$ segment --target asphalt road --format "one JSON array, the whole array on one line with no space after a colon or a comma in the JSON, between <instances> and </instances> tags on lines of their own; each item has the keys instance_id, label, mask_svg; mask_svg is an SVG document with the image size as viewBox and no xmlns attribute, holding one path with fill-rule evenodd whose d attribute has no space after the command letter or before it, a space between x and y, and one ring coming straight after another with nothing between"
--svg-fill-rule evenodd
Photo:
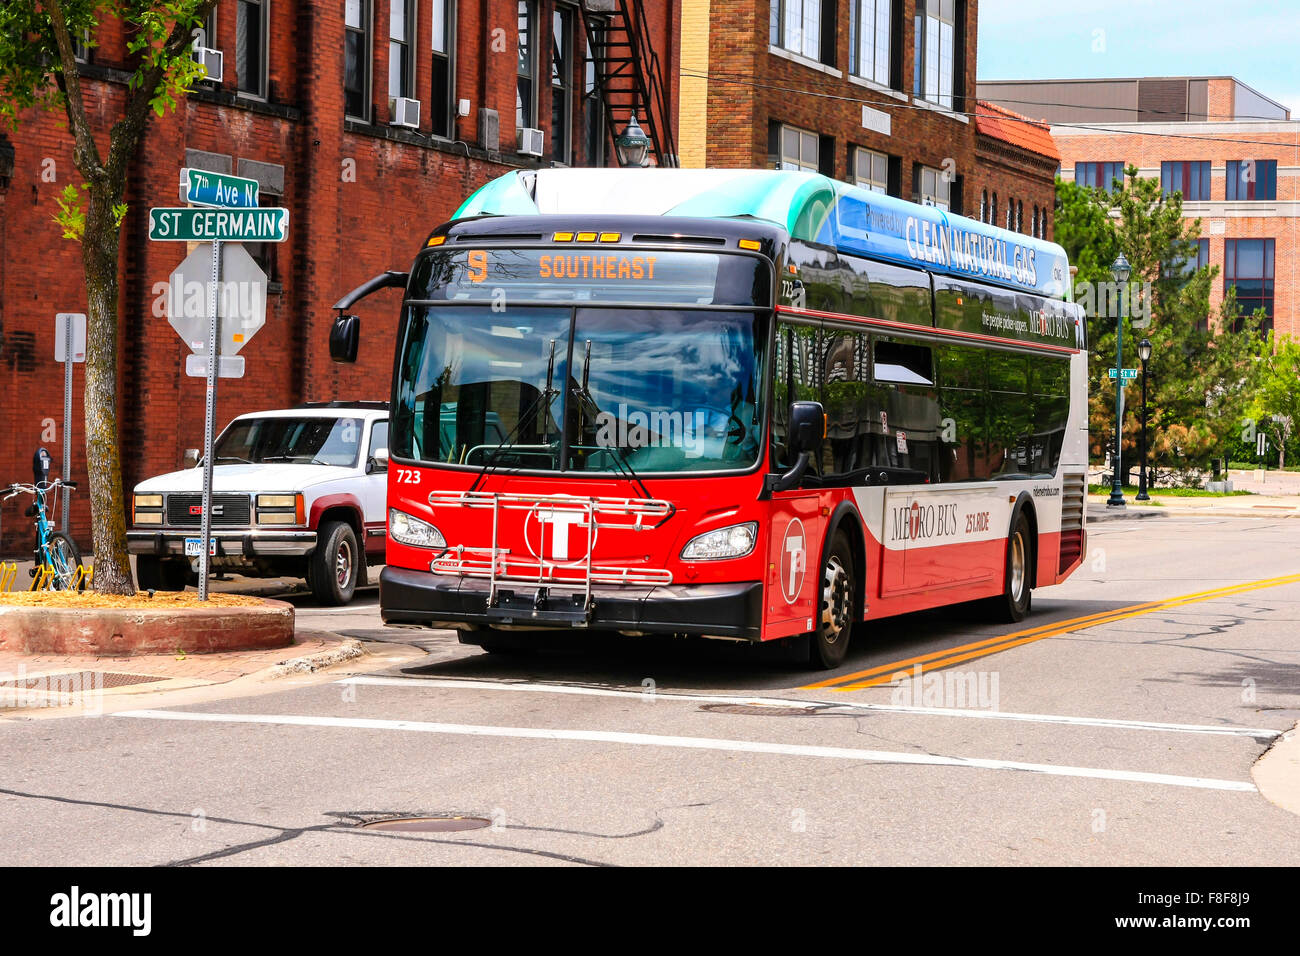
<instances>
[{"instance_id":1,"label":"asphalt road","mask_svg":"<svg viewBox=\"0 0 1300 956\"><path fill-rule=\"evenodd\" d=\"M0 819L6 821L0 864L739 864L900 863L973 864L1294 864L1300 821L1255 791L1250 766L1300 715L1300 540L1294 520L1155 515L1092 523L1089 560L1068 584L1036 592L1032 617L1019 625L989 625L964 612L928 613L867 626L839 672L810 674L768 649L693 642L587 641L529 657L495 657L456 643L451 633L384 629L371 591L347 610L314 609L299 596L299 626L418 645L428 656L384 673L349 674L262 695L99 717L0 721ZM392 832L358 825L398 815L482 817L489 825L461 832ZM889 681L919 663L925 671L908 685Z\"/></svg>"}]
</instances>

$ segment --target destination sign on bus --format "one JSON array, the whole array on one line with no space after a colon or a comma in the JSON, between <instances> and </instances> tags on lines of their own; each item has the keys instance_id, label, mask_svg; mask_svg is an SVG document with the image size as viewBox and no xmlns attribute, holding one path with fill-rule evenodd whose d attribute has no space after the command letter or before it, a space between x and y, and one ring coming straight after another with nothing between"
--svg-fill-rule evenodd
<instances>
[{"instance_id":1,"label":"destination sign on bus","mask_svg":"<svg viewBox=\"0 0 1300 956\"><path fill-rule=\"evenodd\" d=\"M673 303L697 305L723 304L748 305L762 302L770 283L767 262L751 257L696 252L568 247L563 249L512 249L490 248L443 250L433 253L418 269L413 287L428 290L421 298L439 301L496 301L504 298L510 305L564 301Z\"/></svg>"}]
</instances>

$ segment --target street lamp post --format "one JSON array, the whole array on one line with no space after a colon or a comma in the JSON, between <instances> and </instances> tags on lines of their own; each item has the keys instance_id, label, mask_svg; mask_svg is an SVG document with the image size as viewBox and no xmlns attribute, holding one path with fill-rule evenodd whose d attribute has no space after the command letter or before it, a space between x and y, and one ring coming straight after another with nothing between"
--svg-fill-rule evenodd
<instances>
[{"instance_id":1,"label":"street lamp post","mask_svg":"<svg viewBox=\"0 0 1300 956\"><path fill-rule=\"evenodd\" d=\"M1138 351L1142 366L1142 398L1141 421L1140 456L1139 487L1135 501L1149 501L1147 464L1148 460L1147 447L1147 363L1151 356L1153 347L1149 339L1143 338L1138 347Z\"/></svg>"},{"instance_id":2,"label":"street lamp post","mask_svg":"<svg viewBox=\"0 0 1300 956\"><path fill-rule=\"evenodd\" d=\"M1131 273L1131 265L1121 251L1111 268L1112 274L1118 286L1118 310L1116 352L1116 412L1114 453L1112 457L1112 488L1107 503L1109 507L1124 508L1126 504L1122 490L1121 460L1122 456L1123 376L1122 344L1127 286Z\"/></svg>"},{"instance_id":3,"label":"street lamp post","mask_svg":"<svg viewBox=\"0 0 1300 956\"><path fill-rule=\"evenodd\" d=\"M620 166L627 168L635 168L644 166L648 158L650 143L648 138L638 123L635 113L633 113L626 128L621 135L616 138L615 144Z\"/></svg>"}]
</instances>

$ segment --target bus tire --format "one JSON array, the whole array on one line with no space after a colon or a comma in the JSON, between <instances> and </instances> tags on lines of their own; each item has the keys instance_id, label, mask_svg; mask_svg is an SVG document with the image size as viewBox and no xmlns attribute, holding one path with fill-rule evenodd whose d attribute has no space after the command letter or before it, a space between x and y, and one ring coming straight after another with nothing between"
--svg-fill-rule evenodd
<instances>
[{"instance_id":1,"label":"bus tire","mask_svg":"<svg viewBox=\"0 0 1300 956\"><path fill-rule=\"evenodd\" d=\"M1031 610L1032 598L1031 583L1035 557L1035 549L1029 520L1023 511L1017 511L1007 541L1003 595L989 600L986 606L994 620L1004 623L1016 623L1023 620Z\"/></svg>"},{"instance_id":2,"label":"bus tire","mask_svg":"<svg viewBox=\"0 0 1300 956\"><path fill-rule=\"evenodd\" d=\"M321 604L331 606L345 605L352 599L358 579L358 562L365 559L359 555L355 533L350 525L342 521L328 521L319 529L317 546L309 559L309 581L313 594Z\"/></svg>"},{"instance_id":3,"label":"bus tire","mask_svg":"<svg viewBox=\"0 0 1300 956\"><path fill-rule=\"evenodd\" d=\"M854 621L856 577L852 550L846 536L841 532L836 532L821 571L821 589L817 628L807 636L809 648L809 664L816 669L829 670L841 665L846 657Z\"/></svg>"}]
</instances>

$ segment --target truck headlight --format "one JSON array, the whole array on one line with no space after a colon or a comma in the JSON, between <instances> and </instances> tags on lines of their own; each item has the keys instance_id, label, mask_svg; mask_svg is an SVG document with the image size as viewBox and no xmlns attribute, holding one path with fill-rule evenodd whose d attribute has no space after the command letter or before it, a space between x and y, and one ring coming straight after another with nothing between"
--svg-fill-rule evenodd
<instances>
[{"instance_id":1,"label":"truck headlight","mask_svg":"<svg viewBox=\"0 0 1300 956\"><path fill-rule=\"evenodd\" d=\"M757 522L748 522L714 530L691 539L682 550L681 555L682 560L707 560L742 557L752 552L757 540Z\"/></svg>"},{"instance_id":2,"label":"truck headlight","mask_svg":"<svg viewBox=\"0 0 1300 956\"><path fill-rule=\"evenodd\" d=\"M133 505L132 509L133 523L137 525L163 525L163 496L159 494L134 494L133 499Z\"/></svg>"},{"instance_id":3,"label":"truck headlight","mask_svg":"<svg viewBox=\"0 0 1300 956\"><path fill-rule=\"evenodd\" d=\"M303 494L258 494L255 499L256 509L256 522L261 525L278 525L301 526L306 524L305 503Z\"/></svg>"},{"instance_id":4,"label":"truck headlight","mask_svg":"<svg viewBox=\"0 0 1300 956\"><path fill-rule=\"evenodd\" d=\"M391 537L400 544L433 549L446 547L445 540L441 532L433 525L398 510L390 508L388 529Z\"/></svg>"}]
</instances>

